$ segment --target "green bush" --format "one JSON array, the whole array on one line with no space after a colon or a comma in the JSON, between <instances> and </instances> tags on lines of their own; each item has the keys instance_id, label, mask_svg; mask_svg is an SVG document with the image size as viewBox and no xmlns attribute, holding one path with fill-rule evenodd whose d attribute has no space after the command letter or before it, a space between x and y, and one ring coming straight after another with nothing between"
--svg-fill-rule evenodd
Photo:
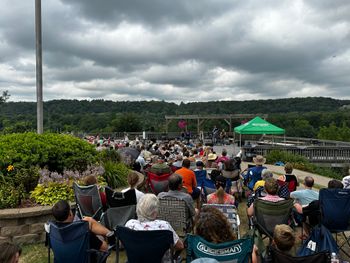
<instances>
[{"instance_id":1,"label":"green bush","mask_svg":"<svg viewBox=\"0 0 350 263\"><path fill-rule=\"evenodd\" d=\"M320 167L318 166L309 162L305 157L300 155L294 154L284 151L277 150L273 150L266 156L267 162L268 163L273 164L279 161L286 163L288 162L292 164L294 168L312 173L318 174L324 176L337 179L341 179L342 175L331 169L332 168Z\"/></svg>"},{"instance_id":2,"label":"green bush","mask_svg":"<svg viewBox=\"0 0 350 263\"><path fill-rule=\"evenodd\" d=\"M13 184L16 186L21 186L25 192L23 194L25 198L36 186L38 182L39 178L39 167L35 166L28 167L30 168L15 169L15 173L13 177Z\"/></svg>"},{"instance_id":3,"label":"green bush","mask_svg":"<svg viewBox=\"0 0 350 263\"><path fill-rule=\"evenodd\" d=\"M284 151L276 150L272 150L266 157L267 163L273 164L274 163L281 161L285 163L288 162L296 164L298 163L303 164L308 163L308 160L304 157L300 155L295 155L291 153Z\"/></svg>"},{"instance_id":4,"label":"green bush","mask_svg":"<svg viewBox=\"0 0 350 263\"><path fill-rule=\"evenodd\" d=\"M41 135L34 133L24 133L20 134L10 134L0 136L0 163L5 167L0 167L0 170L9 165L13 165L14 167L29 168L32 166L46 167L51 171L63 172L64 169L84 171L88 165L97 161L97 152L93 146L86 142L78 138L68 135L50 133L46 133Z\"/></svg>"},{"instance_id":5,"label":"green bush","mask_svg":"<svg viewBox=\"0 0 350 263\"><path fill-rule=\"evenodd\" d=\"M104 149L99 153L99 157L100 161L101 162L103 163L108 161L119 162L121 161L121 157L119 153L114 149Z\"/></svg>"},{"instance_id":6,"label":"green bush","mask_svg":"<svg viewBox=\"0 0 350 263\"><path fill-rule=\"evenodd\" d=\"M1 184L0 182L0 209L9 208L14 208L19 206L22 198L23 188L21 187L15 187L13 184L9 183L2 182Z\"/></svg>"},{"instance_id":7,"label":"green bush","mask_svg":"<svg viewBox=\"0 0 350 263\"><path fill-rule=\"evenodd\" d=\"M50 182L47 186L43 184L38 184L36 188L31 193L31 198L33 198L36 202L36 203L44 205L53 205L60 200L74 201L74 193L73 189L71 185L62 183L54 182Z\"/></svg>"},{"instance_id":8,"label":"green bush","mask_svg":"<svg viewBox=\"0 0 350 263\"><path fill-rule=\"evenodd\" d=\"M108 185L112 188L116 188L121 186L125 186L127 183L127 177L129 172L129 168L123 163L119 162L119 163L108 161L103 164L105 170L104 175L103 175Z\"/></svg>"}]
</instances>

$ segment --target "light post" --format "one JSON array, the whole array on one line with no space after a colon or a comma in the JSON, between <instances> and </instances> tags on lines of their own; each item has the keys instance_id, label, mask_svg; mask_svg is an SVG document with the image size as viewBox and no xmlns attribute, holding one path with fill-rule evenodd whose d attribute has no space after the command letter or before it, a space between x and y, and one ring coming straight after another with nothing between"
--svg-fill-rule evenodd
<instances>
[{"instance_id":1,"label":"light post","mask_svg":"<svg viewBox=\"0 0 350 263\"><path fill-rule=\"evenodd\" d=\"M42 41L41 18L41 0L35 0L35 22L36 44L36 84L37 106L37 133L42 135L43 131L43 92L42 83L43 85L42 78Z\"/></svg>"}]
</instances>

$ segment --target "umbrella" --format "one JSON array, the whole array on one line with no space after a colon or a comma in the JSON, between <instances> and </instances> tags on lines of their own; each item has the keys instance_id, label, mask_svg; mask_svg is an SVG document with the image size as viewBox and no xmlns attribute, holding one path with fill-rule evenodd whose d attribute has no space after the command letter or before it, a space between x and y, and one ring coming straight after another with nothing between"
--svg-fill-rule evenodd
<instances>
[{"instance_id":1,"label":"umbrella","mask_svg":"<svg viewBox=\"0 0 350 263\"><path fill-rule=\"evenodd\" d=\"M127 147L123 147L123 148L118 149L118 154L119 152L121 156L123 161L127 164L130 165L137 159L140 153L136 148Z\"/></svg>"}]
</instances>

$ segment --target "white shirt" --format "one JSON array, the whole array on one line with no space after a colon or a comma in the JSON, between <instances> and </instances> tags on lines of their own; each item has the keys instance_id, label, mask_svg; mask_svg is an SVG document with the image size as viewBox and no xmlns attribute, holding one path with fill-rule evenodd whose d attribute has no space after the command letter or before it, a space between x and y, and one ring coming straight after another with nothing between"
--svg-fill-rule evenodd
<instances>
[{"instance_id":1,"label":"white shirt","mask_svg":"<svg viewBox=\"0 0 350 263\"><path fill-rule=\"evenodd\" d=\"M134 219L132 219L128 221L125 226L131 229L136 230L145 230L149 231L156 230L169 230L173 233L173 237L174 243L175 244L178 242L179 238L178 236L172 227L167 221L161 220L148 221L140 222L141 221Z\"/></svg>"},{"instance_id":2,"label":"white shirt","mask_svg":"<svg viewBox=\"0 0 350 263\"><path fill-rule=\"evenodd\" d=\"M344 189L350 189L350 175L347 176L345 176L342 180L342 184L343 182Z\"/></svg>"}]
</instances>

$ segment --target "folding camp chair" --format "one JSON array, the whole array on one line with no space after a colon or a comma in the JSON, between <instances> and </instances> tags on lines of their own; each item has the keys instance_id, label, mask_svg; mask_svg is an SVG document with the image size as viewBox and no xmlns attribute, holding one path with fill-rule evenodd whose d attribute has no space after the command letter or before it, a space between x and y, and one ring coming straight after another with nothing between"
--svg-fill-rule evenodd
<instances>
[{"instance_id":1,"label":"folding camp chair","mask_svg":"<svg viewBox=\"0 0 350 263\"><path fill-rule=\"evenodd\" d=\"M158 175L151 172L147 172L146 187L146 189L151 191L152 192L156 195L158 195L160 192L164 192L168 191L168 178L169 178L171 174L166 174Z\"/></svg>"},{"instance_id":2,"label":"folding camp chair","mask_svg":"<svg viewBox=\"0 0 350 263\"><path fill-rule=\"evenodd\" d=\"M202 206L211 206L216 208L222 212L227 218L228 220L232 225L232 227L237 236L238 240L240 237L240 229L239 231L240 221L239 216L237 210L238 209L234 206L229 204L205 204Z\"/></svg>"},{"instance_id":3,"label":"folding camp chair","mask_svg":"<svg viewBox=\"0 0 350 263\"><path fill-rule=\"evenodd\" d=\"M120 226L124 226L128 220L132 219L136 219L136 205L130 205L128 206L114 207L108 208L103 218L103 223L106 228L113 230L119 225Z\"/></svg>"},{"instance_id":4,"label":"folding camp chair","mask_svg":"<svg viewBox=\"0 0 350 263\"><path fill-rule=\"evenodd\" d=\"M321 212L321 223L332 233L336 233L336 242L340 250L341 250L350 258L350 236L346 236L345 231L350 231L350 189L327 189L325 188L320 190L319 195L319 201ZM339 243L342 241L338 238L338 234L342 235L345 242Z\"/></svg>"},{"instance_id":5,"label":"folding camp chair","mask_svg":"<svg viewBox=\"0 0 350 263\"><path fill-rule=\"evenodd\" d=\"M140 231L136 231L122 226L118 226L115 232L117 240L116 244L116 262L119 263L119 240L122 243L126 251L128 263L160 263L165 253L170 249L170 256L173 255L173 233L169 230Z\"/></svg>"},{"instance_id":6,"label":"folding camp chair","mask_svg":"<svg viewBox=\"0 0 350 263\"><path fill-rule=\"evenodd\" d=\"M50 263L50 249L52 249L54 256L54 262L57 263L73 262L76 263L91 263L91 256L93 256L94 262L100 263L105 262L110 253L111 252L103 252L91 249L90 248L90 240L89 223L85 221L78 221L72 223L65 226L59 226L52 222L50 222L44 227L47 231L48 255L48 262Z\"/></svg>"},{"instance_id":7,"label":"folding camp chair","mask_svg":"<svg viewBox=\"0 0 350 263\"><path fill-rule=\"evenodd\" d=\"M179 236L184 237L188 233L192 232L193 225L193 221L191 217L187 206L185 201L172 197L164 197L159 199L160 202L158 218L166 221L170 224Z\"/></svg>"},{"instance_id":8,"label":"folding camp chair","mask_svg":"<svg viewBox=\"0 0 350 263\"><path fill-rule=\"evenodd\" d=\"M330 263L331 261L330 253L328 251L324 251L316 253L311 255L299 257L295 257L285 254L282 252L270 246L268 250L268 255L266 259L263 261L266 263Z\"/></svg>"},{"instance_id":9,"label":"folding camp chair","mask_svg":"<svg viewBox=\"0 0 350 263\"><path fill-rule=\"evenodd\" d=\"M244 263L251 262L251 256L253 248L253 240L250 238L244 239L240 239L228 242L217 244L209 242L199 236L195 235L188 234L186 238L187 247L186 250L187 254L186 258L186 262L188 263L195 259L200 258L211 258L215 259L220 262L237 262Z\"/></svg>"},{"instance_id":10,"label":"folding camp chair","mask_svg":"<svg viewBox=\"0 0 350 263\"><path fill-rule=\"evenodd\" d=\"M85 186L81 186L74 182L73 186L75 197L76 202L80 218L84 217L85 216L93 217L95 220L100 221L103 214L103 208L99 192L98 186L96 185Z\"/></svg>"},{"instance_id":11,"label":"folding camp chair","mask_svg":"<svg viewBox=\"0 0 350 263\"><path fill-rule=\"evenodd\" d=\"M272 241L275 225L280 224L285 224L290 225L292 218L293 200L291 199L281 201L277 202L271 202L259 199L254 200L254 212L253 223L263 237L264 238L269 237L270 241Z\"/></svg>"},{"instance_id":12,"label":"folding camp chair","mask_svg":"<svg viewBox=\"0 0 350 263\"><path fill-rule=\"evenodd\" d=\"M207 195L212 193L216 191L216 188L214 183L211 179L207 177L207 171L205 170L196 170L198 171L194 171L196 176L197 185L202 187Z\"/></svg>"},{"instance_id":13,"label":"folding camp chair","mask_svg":"<svg viewBox=\"0 0 350 263\"><path fill-rule=\"evenodd\" d=\"M125 206L136 205L137 201L135 189L131 189L123 193L121 192L117 192L112 189L109 187L105 187L105 191L106 195L107 205L109 208L114 207L120 207Z\"/></svg>"}]
</instances>

